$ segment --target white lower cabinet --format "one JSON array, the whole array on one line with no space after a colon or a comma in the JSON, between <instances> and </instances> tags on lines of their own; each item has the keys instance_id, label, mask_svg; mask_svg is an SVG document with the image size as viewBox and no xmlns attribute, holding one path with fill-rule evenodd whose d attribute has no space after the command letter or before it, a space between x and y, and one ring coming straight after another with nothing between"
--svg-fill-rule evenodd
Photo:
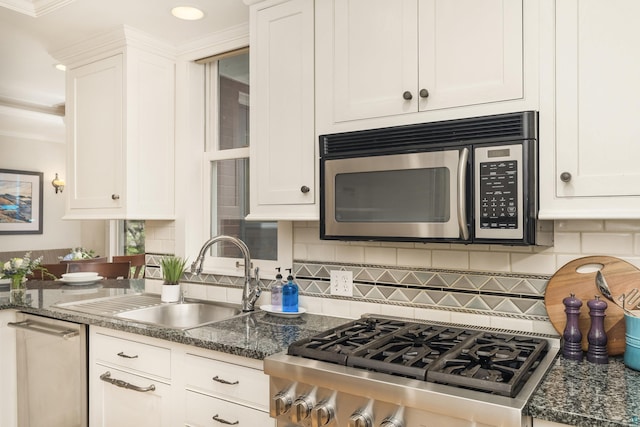
<instances>
[{"instance_id":1,"label":"white lower cabinet","mask_svg":"<svg viewBox=\"0 0 640 427\"><path fill-rule=\"evenodd\" d=\"M263 373L261 361L198 348L154 338L92 326L90 332L90 427L153 426L189 426L194 427L234 425L241 427L273 427L276 423L268 415L269 388L267 376Z\"/></svg>"},{"instance_id":2,"label":"white lower cabinet","mask_svg":"<svg viewBox=\"0 0 640 427\"><path fill-rule=\"evenodd\" d=\"M91 427L154 426L175 426L175 401L171 384L171 349L161 341L126 333L90 327L89 410Z\"/></svg>"},{"instance_id":3,"label":"white lower cabinet","mask_svg":"<svg viewBox=\"0 0 640 427\"><path fill-rule=\"evenodd\" d=\"M137 426L135 427L149 426L157 427L164 426L168 427L173 426L172 419L172 411L171 386L148 377L135 375L96 363L92 378L94 383L91 388L90 409L90 425L108 427ZM117 381L122 385L126 384L135 388L125 388L107 381L111 380ZM105 381L100 378L107 375L110 377Z\"/></svg>"}]
</instances>

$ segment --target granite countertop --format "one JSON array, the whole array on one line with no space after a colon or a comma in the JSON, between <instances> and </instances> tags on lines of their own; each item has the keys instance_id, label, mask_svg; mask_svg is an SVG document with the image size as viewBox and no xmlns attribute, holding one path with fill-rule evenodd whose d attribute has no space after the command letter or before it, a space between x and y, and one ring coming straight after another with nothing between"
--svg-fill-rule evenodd
<instances>
[{"instance_id":1,"label":"granite countertop","mask_svg":"<svg viewBox=\"0 0 640 427\"><path fill-rule=\"evenodd\" d=\"M9 291L0 289L0 309L14 309L24 312L53 318L103 327L162 339L175 342L260 360L270 355L286 350L291 343L348 322L349 319L305 313L296 318L283 318L274 316L259 309L233 318L196 328L185 330L173 329L161 326L148 325L127 320L81 313L60 308L55 304L128 294L144 293L145 279L131 280L102 280L98 285L80 286L70 286L57 281L35 281L27 282L27 305L17 305L9 303Z\"/></svg>"},{"instance_id":2,"label":"granite countertop","mask_svg":"<svg viewBox=\"0 0 640 427\"><path fill-rule=\"evenodd\" d=\"M594 426L601 427L640 426L640 373L625 366L622 357L610 357L608 364L602 365L593 364L584 360L580 362L568 360L559 356L532 397L525 410L535 418L577 426Z\"/></svg>"}]
</instances>

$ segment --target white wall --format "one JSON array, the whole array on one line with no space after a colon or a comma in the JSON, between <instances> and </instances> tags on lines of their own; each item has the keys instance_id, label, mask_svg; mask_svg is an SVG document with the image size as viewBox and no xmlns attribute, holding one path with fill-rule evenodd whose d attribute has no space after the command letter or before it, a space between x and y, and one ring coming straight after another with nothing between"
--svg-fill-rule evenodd
<instances>
[{"instance_id":1,"label":"white wall","mask_svg":"<svg viewBox=\"0 0 640 427\"><path fill-rule=\"evenodd\" d=\"M65 221L61 220L65 209L65 194L56 194L51 183L57 172L62 179L66 178L65 161L64 125L61 117L38 113L27 113L21 112L8 114L6 109L0 109L0 169L8 169L43 172L43 234L7 235L0 235L0 251L17 251L35 249L50 249L81 246L81 221Z\"/></svg>"}]
</instances>

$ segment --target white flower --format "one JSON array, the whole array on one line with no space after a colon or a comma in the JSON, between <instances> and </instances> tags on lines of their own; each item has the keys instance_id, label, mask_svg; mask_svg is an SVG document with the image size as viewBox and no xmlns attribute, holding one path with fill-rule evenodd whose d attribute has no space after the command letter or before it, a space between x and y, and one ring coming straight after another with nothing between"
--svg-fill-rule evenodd
<instances>
[{"instance_id":1,"label":"white flower","mask_svg":"<svg viewBox=\"0 0 640 427\"><path fill-rule=\"evenodd\" d=\"M24 260L21 258L15 258L13 259L15 268L20 268L23 264Z\"/></svg>"}]
</instances>

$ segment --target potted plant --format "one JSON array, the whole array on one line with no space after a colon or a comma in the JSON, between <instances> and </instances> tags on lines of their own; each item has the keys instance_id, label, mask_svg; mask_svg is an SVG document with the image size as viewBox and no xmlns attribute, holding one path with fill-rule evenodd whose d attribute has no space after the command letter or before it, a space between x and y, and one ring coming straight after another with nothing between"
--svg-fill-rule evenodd
<instances>
[{"instance_id":1,"label":"potted plant","mask_svg":"<svg viewBox=\"0 0 640 427\"><path fill-rule=\"evenodd\" d=\"M180 298L180 287L179 282L185 270L187 260L180 257L172 256L166 256L160 261L161 269L164 282L162 286L161 301L164 302L177 302Z\"/></svg>"}]
</instances>

